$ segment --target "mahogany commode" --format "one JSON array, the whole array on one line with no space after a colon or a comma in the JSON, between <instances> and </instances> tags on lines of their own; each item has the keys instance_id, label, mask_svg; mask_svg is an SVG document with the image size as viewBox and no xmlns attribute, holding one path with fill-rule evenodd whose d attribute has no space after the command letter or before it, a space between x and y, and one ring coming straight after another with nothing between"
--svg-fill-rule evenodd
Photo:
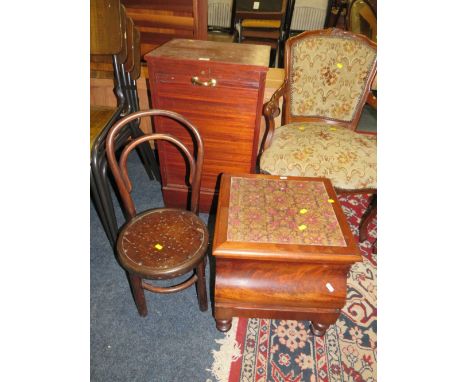
<instances>
[{"instance_id":1,"label":"mahogany commode","mask_svg":"<svg viewBox=\"0 0 468 382\"><path fill-rule=\"evenodd\" d=\"M362 260L360 253L339 203L331 182L324 178L283 177L257 174L244 174L240 175L222 174L213 246L216 267L214 313L217 328L222 331L230 330L232 317L274 318L279 319L310 320L314 335L323 335L330 324L335 323L346 300L346 286L347 274L352 264Z\"/></svg>"}]
</instances>

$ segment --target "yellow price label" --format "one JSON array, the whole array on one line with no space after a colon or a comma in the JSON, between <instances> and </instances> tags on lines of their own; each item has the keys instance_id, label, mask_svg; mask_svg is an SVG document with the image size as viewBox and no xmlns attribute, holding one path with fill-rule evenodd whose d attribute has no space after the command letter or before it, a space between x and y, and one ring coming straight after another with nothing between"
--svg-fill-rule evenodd
<instances>
[{"instance_id":1,"label":"yellow price label","mask_svg":"<svg viewBox=\"0 0 468 382\"><path fill-rule=\"evenodd\" d=\"M301 213L299 214L303 214L307 213L308 210L304 208L299 211Z\"/></svg>"},{"instance_id":2,"label":"yellow price label","mask_svg":"<svg viewBox=\"0 0 468 382\"><path fill-rule=\"evenodd\" d=\"M303 231L308 227L304 224L303 224L298 227L300 231Z\"/></svg>"},{"instance_id":3,"label":"yellow price label","mask_svg":"<svg viewBox=\"0 0 468 382\"><path fill-rule=\"evenodd\" d=\"M329 204L330 203L334 203L335 202L334 199L328 199Z\"/></svg>"},{"instance_id":4,"label":"yellow price label","mask_svg":"<svg viewBox=\"0 0 468 382\"><path fill-rule=\"evenodd\" d=\"M343 66L343 64L341 63L337 63L336 65L340 70Z\"/></svg>"},{"instance_id":5,"label":"yellow price label","mask_svg":"<svg viewBox=\"0 0 468 382\"><path fill-rule=\"evenodd\" d=\"M164 247L160 244L158 243L154 245L154 248L158 250L162 250L163 248Z\"/></svg>"}]
</instances>

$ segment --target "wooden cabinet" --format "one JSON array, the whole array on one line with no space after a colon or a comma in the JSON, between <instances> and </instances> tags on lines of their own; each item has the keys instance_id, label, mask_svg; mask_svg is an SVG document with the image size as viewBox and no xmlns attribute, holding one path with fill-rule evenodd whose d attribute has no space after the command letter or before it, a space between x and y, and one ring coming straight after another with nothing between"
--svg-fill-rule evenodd
<instances>
[{"instance_id":1,"label":"wooden cabinet","mask_svg":"<svg viewBox=\"0 0 468 382\"><path fill-rule=\"evenodd\" d=\"M179 39L175 39L159 47L146 55L150 84L152 107L179 112L197 126L204 140L205 150L200 200L200 212L208 212L212 209L220 174L224 172L238 172L251 173L255 170L266 75L268 68L270 48L265 46L248 45ZM188 199L186 183L186 166L176 148L165 142L161 142L157 144L161 171L164 201L167 207L184 207ZM154 119L155 132L163 132L175 135L192 148L192 139L183 127L172 121Z\"/></svg>"}]
</instances>

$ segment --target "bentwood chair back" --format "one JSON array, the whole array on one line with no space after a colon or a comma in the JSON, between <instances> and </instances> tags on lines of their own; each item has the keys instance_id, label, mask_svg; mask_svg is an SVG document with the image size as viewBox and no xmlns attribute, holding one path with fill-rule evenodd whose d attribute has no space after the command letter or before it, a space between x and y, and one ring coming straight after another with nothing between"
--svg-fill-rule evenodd
<instances>
[{"instance_id":1,"label":"bentwood chair back","mask_svg":"<svg viewBox=\"0 0 468 382\"><path fill-rule=\"evenodd\" d=\"M106 151L110 167L115 179L118 191L123 202L127 222L119 231L116 247L117 256L121 265L128 273L132 291L140 316L147 316L147 309L144 290L159 293L171 293L183 290L196 283L198 295L199 308L203 311L207 309L207 302L205 272L205 256L208 244L208 231L205 224L198 216L201 175L204 156L204 147L202 138L196 127L178 113L154 109L130 114L119 121L111 128L106 140ZM170 208L155 208L137 214L136 207L131 195L133 187L127 172L127 160L131 151L143 142L162 140L175 144L187 160L191 195L189 210ZM170 134L147 134L131 140L124 148L118 161L116 155L115 139L121 129L136 119L154 116L169 118L179 123L189 131L194 138L194 154L180 141ZM146 279L158 280L171 279L189 273L194 272L186 281L170 287L155 285L144 280Z\"/></svg>"},{"instance_id":2,"label":"bentwood chair back","mask_svg":"<svg viewBox=\"0 0 468 382\"><path fill-rule=\"evenodd\" d=\"M138 96L137 81L140 76L141 70L141 56L140 33L131 18L127 16L127 57L122 67L123 76L124 80L127 98L130 106L130 114L139 110L139 101ZM137 148L148 175L152 179L159 179L159 171L156 159L151 147L147 142ZM143 135L139 120L134 120L130 127L133 138Z\"/></svg>"}]
</instances>

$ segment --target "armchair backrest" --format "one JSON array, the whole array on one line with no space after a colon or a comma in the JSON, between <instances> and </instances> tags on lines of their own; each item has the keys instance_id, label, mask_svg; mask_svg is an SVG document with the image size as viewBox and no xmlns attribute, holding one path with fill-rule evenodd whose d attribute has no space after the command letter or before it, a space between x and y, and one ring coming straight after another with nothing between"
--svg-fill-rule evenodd
<instances>
[{"instance_id":1,"label":"armchair backrest","mask_svg":"<svg viewBox=\"0 0 468 382\"><path fill-rule=\"evenodd\" d=\"M338 29L308 31L287 40L285 51L285 86L283 110L283 124L299 121L325 121L329 123L342 125L354 130L358 124L361 113L370 91L371 84L376 74L376 63L377 49L376 44L365 37Z\"/></svg>"}]
</instances>

